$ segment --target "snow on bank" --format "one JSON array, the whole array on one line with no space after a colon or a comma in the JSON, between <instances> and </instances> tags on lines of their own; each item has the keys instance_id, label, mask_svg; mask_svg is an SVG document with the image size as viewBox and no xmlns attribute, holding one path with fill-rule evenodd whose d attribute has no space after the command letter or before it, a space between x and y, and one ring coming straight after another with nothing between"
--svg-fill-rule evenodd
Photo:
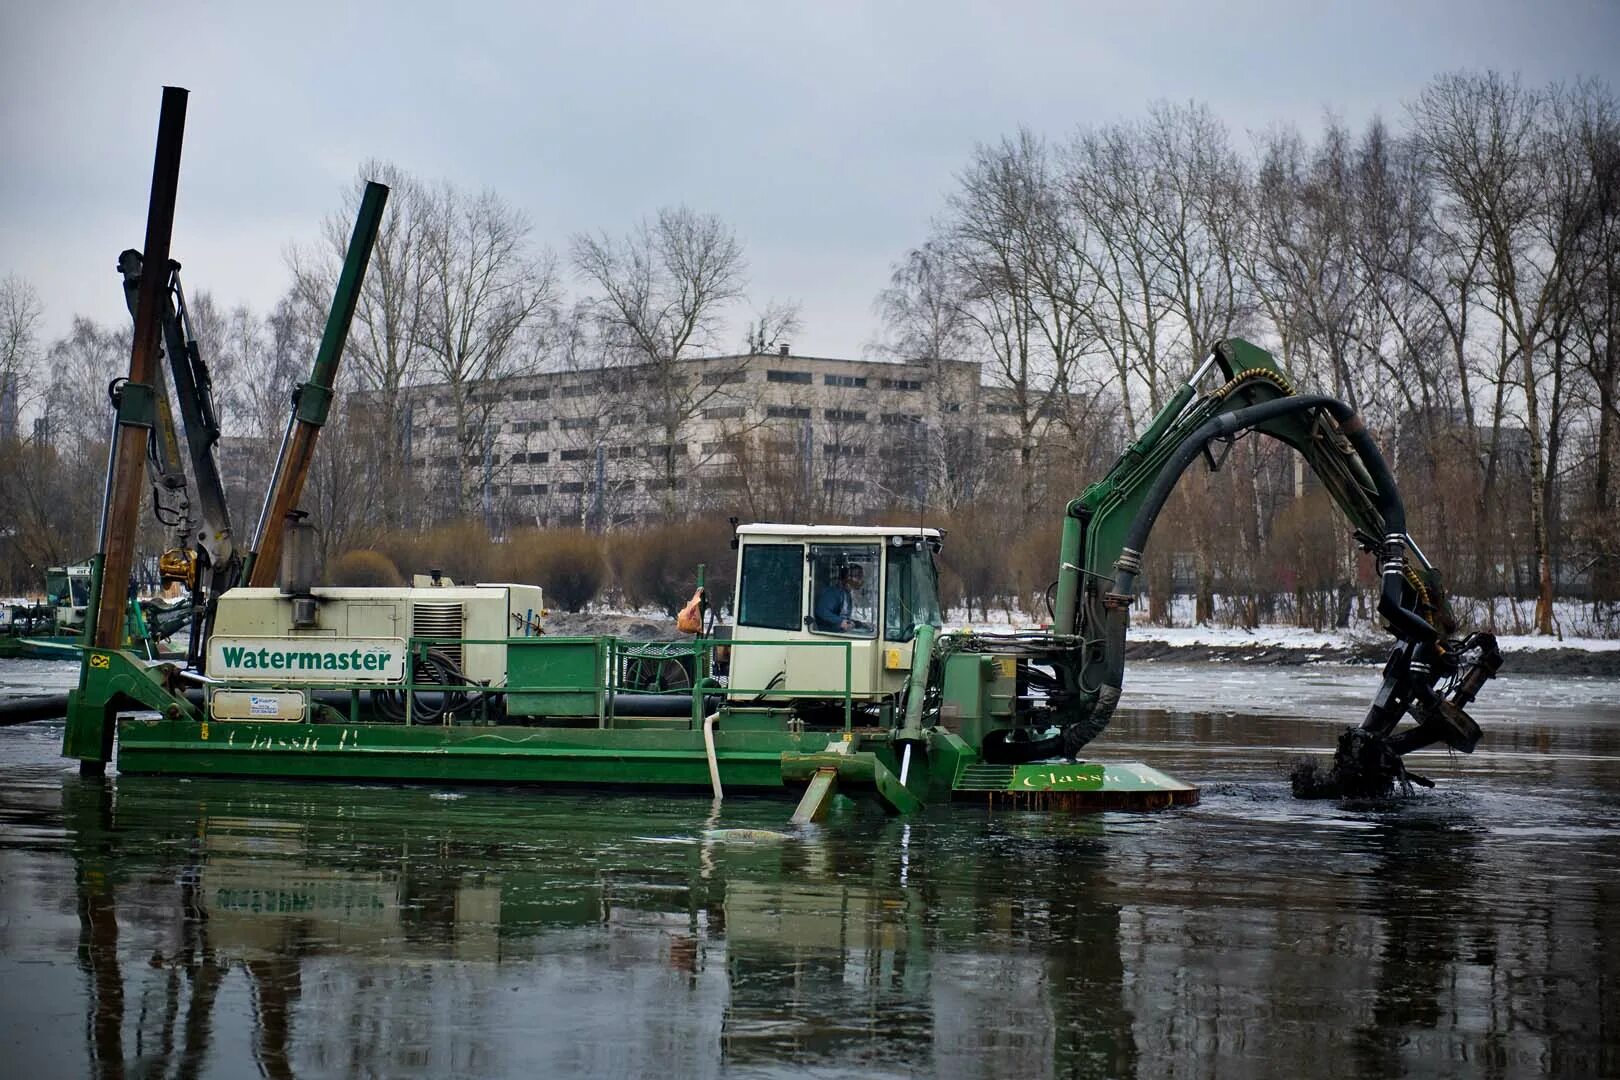
<instances>
[{"instance_id":1,"label":"snow on bank","mask_svg":"<svg viewBox=\"0 0 1620 1080\"><path fill-rule=\"evenodd\" d=\"M1189 647L1357 652L1384 647L1390 637L1369 618L1353 619L1350 628L1319 630L1279 624L1263 625L1254 629L1217 625L1192 625L1192 597L1177 596L1171 610L1172 626L1149 624L1145 604L1134 607L1128 635L1130 641L1160 643L1170 647ZM1591 652L1620 652L1620 638L1566 632L1562 637L1498 632L1498 643L1505 653L1564 649ZM992 609L987 619L973 616L960 607L947 613L947 629L971 629L994 633L1033 627L1046 620L1035 620L1021 613ZM1453 606L1474 626L1484 626L1487 607L1494 609L1499 630L1523 626L1529 619L1516 602L1504 599L1485 601L1456 599ZM1554 619L1557 626L1582 630L1603 629L1592 617L1590 606L1569 600L1555 603Z\"/></svg>"}]
</instances>

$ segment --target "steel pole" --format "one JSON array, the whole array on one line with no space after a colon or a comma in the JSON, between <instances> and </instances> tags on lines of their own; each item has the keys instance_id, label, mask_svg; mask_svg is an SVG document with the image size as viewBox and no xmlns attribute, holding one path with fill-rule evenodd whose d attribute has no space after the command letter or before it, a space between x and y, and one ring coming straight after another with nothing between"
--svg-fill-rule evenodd
<instances>
[{"instance_id":1,"label":"steel pole","mask_svg":"<svg viewBox=\"0 0 1620 1080\"><path fill-rule=\"evenodd\" d=\"M101 582L93 644L101 648L120 648L124 631L123 615L133 565L138 514L143 493L142 468L151 420L134 407L138 398L151 402L156 379L162 307L165 301L171 236L177 192L188 90L164 86L155 155L143 254L145 262L139 289L128 383L124 384L113 448L107 500Z\"/></svg>"},{"instance_id":2,"label":"steel pole","mask_svg":"<svg viewBox=\"0 0 1620 1080\"><path fill-rule=\"evenodd\" d=\"M358 301L369 260L380 226L389 190L384 184L367 182L310 380L297 389L293 416L283 444L283 450L257 527L247 577L249 587L272 587L278 574L287 514L297 507L313 457L319 432L328 415L337 368Z\"/></svg>"}]
</instances>

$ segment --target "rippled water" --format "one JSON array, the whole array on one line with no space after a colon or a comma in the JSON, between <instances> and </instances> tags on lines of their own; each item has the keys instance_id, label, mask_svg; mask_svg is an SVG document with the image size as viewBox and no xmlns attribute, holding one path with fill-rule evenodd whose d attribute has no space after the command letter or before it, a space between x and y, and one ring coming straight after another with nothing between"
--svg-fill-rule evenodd
<instances>
[{"instance_id":1,"label":"rippled water","mask_svg":"<svg viewBox=\"0 0 1620 1080\"><path fill-rule=\"evenodd\" d=\"M613 795L129 778L83 783L58 756L59 726L0 729L0 1042L7 1075L703 1076L708 1075L1174 1076L1617 1075L1620 1058L1620 685L1579 679L1504 680L1478 712L1488 740L1473 758L1419 755L1440 788L1386 804L1295 803L1282 770L1301 750L1322 748L1365 701L1374 674L1346 667L1283 671L1146 663L1130 670L1130 700L1171 711L1125 711L1098 751L1143 760L1206 786L1201 807L1152 815L1053 816L944 806L903 822L851 803L820 828L788 830L786 802ZM5 666L4 689L59 677ZM729 828L784 831L782 840L728 837Z\"/></svg>"}]
</instances>

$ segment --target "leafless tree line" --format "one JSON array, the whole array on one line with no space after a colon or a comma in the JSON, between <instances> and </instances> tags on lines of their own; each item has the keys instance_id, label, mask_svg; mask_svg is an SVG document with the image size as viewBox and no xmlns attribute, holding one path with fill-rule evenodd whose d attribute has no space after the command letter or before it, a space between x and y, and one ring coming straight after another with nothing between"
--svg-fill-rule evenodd
<instances>
[{"instance_id":1,"label":"leafless tree line","mask_svg":"<svg viewBox=\"0 0 1620 1080\"><path fill-rule=\"evenodd\" d=\"M1330 117L1315 137L1284 127L1261 132L1245 150L1205 106L1157 104L1143 118L1080 129L1060 140L1023 130L974 152L925 241L902 260L880 305L895 353L978 357L1017 404L1022 471L1004 509L1030 519L1053 515L1074 492L1031 467L1038 449L1065 443L1075 459L1136 433L1217 340L1239 334L1272 348L1302 385L1341 396L1364 414L1397 464L1414 522L1464 590L1534 596L1536 628L1550 632L1554 594L1580 583L1608 601L1620 594L1620 520L1613 473L1620 442L1615 341L1620 221L1620 112L1611 89L1590 80L1535 88L1494 72L1437 77L1392 125L1377 119L1358 132ZM1356 572L1341 534L1314 521L1332 508L1313 505L1285 457L1254 442L1231 454L1224 477L1184 483L1177 509L1186 528L1160 527L1158 600L1173 577L1193 579L1204 617L1217 591L1246 596L1250 619L1280 591L1325 591L1348 603Z\"/></svg>"},{"instance_id":2,"label":"leafless tree line","mask_svg":"<svg viewBox=\"0 0 1620 1080\"><path fill-rule=\"evenodd\" d=\"M1549 628L1553 594L1577 584L1610 601L1620 592L1615 456L1620 437L1615 329L1620 310L1620 116L1609 88L1586 81L1537 88L1490 72L1439 77L1390 124L1377 120L1356 131L1329 117L1318 134L1272 128L1241 144L1206 106L1160 103L1139 117L1050 138L1023 130L974 151L928 235L901 258L879 302L882 354L924 365L974 360L998 392L995 435L949 419L944 377L925 382L938 399L912 427L849 429L763 419L722 370L694 380L681 365L691 357L761 351L799 329L792 304L759 304L742 343L723 340L749 293L744 247L719 217L668 207L619 234L576 234L558 257L538 243L525 216L496 195L425 182L388 163L368 162L313 243L288 252L292 286L268 315L223 308L193 282L191 309L234 444L227 460L239 528L249 524L296 385L309 369L364 178L394 189L341 369L346 393L327 430L308 496L331 553L464 519L495 526L489 493L514 459L494 449L511 388L538 371L578 372L577 387L537 408L587 435L597 452L551 465L577 492L573 523L602 525L598 455L630 449L666 520L697 506L682 480L723 456L739 481L724 501L751 516L839 516L873 504L845 493L866 484L898 513L927 512L958 523L954 572L968 598L1042 589L1050 553L1041 545L1061 509L1148 420L1213 343L1235 333L1273 348L1302 385L1340 395L1364 413L1397 463L1419 537L1465 591L1536 596L1538 626ZM93 546L108 425L105 387L126 365L128 330L77 318L62 340L39 342L40 304L26 281L10 278L0 290L0 556L15 590L44 564L79 557ZM1149 575L1157 615L1174 585L1190 581L1208 618L1218 595L1238 598L1238 618L1259 619L1280 600L1342 620L1357 578L1341 528L1288 458L1252 439L1231 452L1221 474L1184 482ZM500 513L556 523L540 504L509 496ZM693 445L694 424L732 415L718 440ZM967 538L981 524L1029 553Z\"/></svg>"},{"instance_id":3,"label":"leafless tree line","mask_svg":"<svg viewBox=\"0 0 1620 1080\"><path fill-rule=\"evenodd\" d=\"M251 526L288 412L291 389L308 375L365 180L381 180L392 189L340 370L340 405L330 420L306 497L330 554L366 542L383 532L426 528L466 518L492 525L491 474L510 467L510 455L495 451L513 382L543 371L579 371L585 394L545 405L598 435L613 423L662 433L663 455L645 455L649 474L661 477L672 514L686 426L712 403L720 387L686 385L680 362L718 349L727 318L746 297L746 258L734 232L716 216L680 207L665 208L620 236L580 234L570 239L567 264L581 287L569 298L558 258L535 241L527 218L492 191L470 194L446 183L429 184L388 162L366 162L313 243L288 250L291 287L266 317L242 307L226 311L193 282L189 304L203 357L210 363L228 438L222 452L239 531ZM38 339L42 307L28 282L8 277L0 291L0 453L5 456L0 512L9 524L3 571L15 590L28 589L44 565L82 557L93 547L107 435L106 386L127 367L128 330L76 317L69 335L44 347ZM791 332L798 322L793 305L770 303L748 328L762 342ZM436 438L438 452L425 456L412 442ZM154 527L147 547L163 543Z\"/></svg>"}]
</instances>

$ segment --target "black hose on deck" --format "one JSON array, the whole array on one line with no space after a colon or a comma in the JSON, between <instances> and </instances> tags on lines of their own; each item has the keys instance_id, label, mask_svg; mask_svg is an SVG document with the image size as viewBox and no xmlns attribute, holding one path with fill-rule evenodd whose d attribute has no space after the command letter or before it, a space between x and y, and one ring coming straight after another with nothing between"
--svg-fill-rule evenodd
<instances>
[{"instance_id":1,"label":"black hose on deck","mask_svg":"<svg viewBox=\"0 0 1620 1080\"><path fill-rule=\"evenodd\" d=\"M65 717L67 709L67 693L49 695L41 695L0 701L0 727Z\"/></svg>"}]
</instances>

